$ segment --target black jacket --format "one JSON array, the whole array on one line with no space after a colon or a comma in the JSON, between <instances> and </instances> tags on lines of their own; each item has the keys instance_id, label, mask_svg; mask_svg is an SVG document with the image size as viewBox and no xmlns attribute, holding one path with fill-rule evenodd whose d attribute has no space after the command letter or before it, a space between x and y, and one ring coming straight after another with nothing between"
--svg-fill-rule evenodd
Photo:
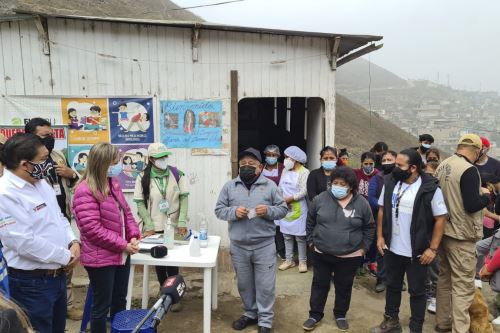
<instances>
[{"instance_id":1,"label":"black jacket","mask_svg":"<svg viewBox=\"0 0 500 333\"><path fill-rule=\"evenodd\" d=\"M438 180L430 175L423 173L420 175L422 183L417 193L414 204L410 230L411 237L412 257L415 258L429 248L432 237L435 221L432 210L431 202L438 187ZM390 248L390 244L392 235L392 198L394 189L397 183L390 174L384 178L385 191L384 189L384 202L382 228L383 236L387 247Z\"/></svg>"}]
</instances>

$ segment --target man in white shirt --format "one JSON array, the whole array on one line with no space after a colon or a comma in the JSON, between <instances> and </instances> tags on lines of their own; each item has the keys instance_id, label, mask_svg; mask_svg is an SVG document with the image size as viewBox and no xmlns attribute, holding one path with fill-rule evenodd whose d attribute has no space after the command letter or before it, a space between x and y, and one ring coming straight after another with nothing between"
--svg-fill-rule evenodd
<instances>
[{"instance_id":1,"label":"man in white shirt","mask_svg":"<svg viewBox=\"0 0 500 333\"><path fill-rule=\"evenodd\" d=\"M30 134L17 134L8 140L2 148L0 159L6 168L0 180L0 239L3 245L3 251L7 261L11 296L26 312L35 330L41 333L63 333L65 329L66 313L66 270L72 269L79 259L80 246L73 233L69 223L60 210L54 190L44 179L47 175L51 166L48 162L49 152L37 136Z\"/></svg>"},{"instance_id":2,"label":"man in white shirt","mask_svg":"<svg viewBox=\"0 0 500 333\"><path fill-rule=\"evenodd\" d=\"M422 159L415 149L405 149L398 154L396 160L396 166L391 175L385 176L384 185L379 200L379 209L377 221L377 248L384 257L387 284L385 314L383 322L370 330L370 333L394 333L403 332L399 319L399 309L401 301L402 287L405 274L407 275L410 298L411 317L409 325L411 333L421 333L424 321L426 308L426 282L428 265L435 260L439 245L442 237L447 216L447 208L441 191L434 177L422 172Z\"/></svg>"}]
</instances>

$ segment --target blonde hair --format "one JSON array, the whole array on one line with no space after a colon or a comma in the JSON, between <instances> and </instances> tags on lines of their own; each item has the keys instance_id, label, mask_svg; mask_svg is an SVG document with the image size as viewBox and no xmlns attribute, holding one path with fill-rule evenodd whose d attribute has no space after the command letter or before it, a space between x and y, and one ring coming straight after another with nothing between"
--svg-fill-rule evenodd
<instances>
[{"instance_id":1,"label":"blonde hair","mask_svg":"<svg viewBox=\"0 0 500 333\"><path fill-rule=\"evenodd\" d=\"M21 325L28 333L35 333L35 332L32 327L27 316L15 302L9 300L5 297L3 293L0 292L0 309L4 310L8 309L12 309L15 311Z\"/></svg>"},{"instance_id":2,"label":"blonde hair","mask_svg":"<svg viewBox=\"0 0 500 333\"><path fill-rule=\"evenodd\" d=\"M108 176L108 170L111 165L119 156L119 150L114 146L108 143L98 143L91 148L88 157L86 169L80 181L86 181L87 184L93 195L96 200L100 200L105 198L109 195Z\"/></svg>"}]
</instances>

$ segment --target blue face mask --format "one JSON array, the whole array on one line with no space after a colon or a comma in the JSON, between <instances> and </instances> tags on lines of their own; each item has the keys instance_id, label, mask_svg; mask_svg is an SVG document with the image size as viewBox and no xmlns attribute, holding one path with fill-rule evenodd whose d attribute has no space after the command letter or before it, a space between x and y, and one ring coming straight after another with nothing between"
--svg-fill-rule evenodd
<instances>
[{"instance_id":1,"label":"blue face mask","mask_svg":"<svg viewBox=\"0 0 500 333\"><path fill-rule=\"evenodd\" d=\"M122 163L118 163L118 164L110 166L108 170L108 177L117 177L122 172L123 168Z\"/></svg>"},{"instance_id":2,"label":"blue face mask","mask_svg":"<svg viewBox=\"0 0 500 333\"><path fill-rule=\"evenodd\" d=\"M430 144L428 144L422 143L422 147L427 148L425 149L430 149L432 145Z\"/></svg>"},{"instance_id":3,"label":"blue face mask","mask_svg":"<svg viewBox=\"0 0 500 333\"><path fill-rule=\"evenodd\" d=\"M329 171L335 169L336 165L337 165L337 161L334 161L330 160L328 161L322 161L322 168Z\"/></svg>"},{"instance_id":4,"label":"blue face mask","mask_svg":"<svg viewBox=\"0 0 500 333\"><path fill-rule=\"evenodd\" d=\"M346 197L347 196L348 188L341 186L332 185L330 190L334 197L338 199L342 199Z\"/></svg>"},{"instance_id":5,"label":"blue face mask","mask_svg":"<svg viewBox=\"0 0 500 333\"><path fill-rule=\"evenodd\" d=\"M369 175L372 174L372 173L374 169L374 167L370 165L368 166L363 166L363 170L365 174Z\"/></svg>"},{"instance_id":6,"label":"blue face mask","mask_svg":"<svg viewBox=\"0 0 500 333\"><path fill-rule=\"evenodd\" d=\"M267 164L270 165L274 165L276 164L278 159L276 158L278 157L266 157L266 159L265 159Z\"/></svg>"}]
</instances>

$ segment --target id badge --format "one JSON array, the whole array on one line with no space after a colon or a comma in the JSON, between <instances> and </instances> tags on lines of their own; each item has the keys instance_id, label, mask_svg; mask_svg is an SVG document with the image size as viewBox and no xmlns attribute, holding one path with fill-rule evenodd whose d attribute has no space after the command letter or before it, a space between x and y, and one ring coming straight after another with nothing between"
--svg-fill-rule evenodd
<instances>
[{"instance_id":1,"label":"id badge","mask_svg":"<svg viewBox=\"0 0 500 333\"><path fill-rule=\"evenodd\" d=\"M169 207L168 201L167 201L163 199L163 200L160 201L159 205L159 209L161 213L165 213L165 215L168 211Z\"/></svg>"},{"instance_id":2,"label":"id badge","mask_svg":"<svg viewBox=\"0 0 500 333\"><path fill-rule=\"evenodd\" d=\"M62 195L61 187L60 184L55 184L54 183L53 188L55 192L56 196Z\"/></svg>"},{"instance_id":3,"label":"id badge","mask_svg":"<svg viewBox=\"0 0 500 333\"><path fill-rule=\"evenodd\" d=\"M400 233L400 227L398 223L394 223L396 224L393 224L393 235L394 235L398 236Z\"/></svg>"}]
</instances>

